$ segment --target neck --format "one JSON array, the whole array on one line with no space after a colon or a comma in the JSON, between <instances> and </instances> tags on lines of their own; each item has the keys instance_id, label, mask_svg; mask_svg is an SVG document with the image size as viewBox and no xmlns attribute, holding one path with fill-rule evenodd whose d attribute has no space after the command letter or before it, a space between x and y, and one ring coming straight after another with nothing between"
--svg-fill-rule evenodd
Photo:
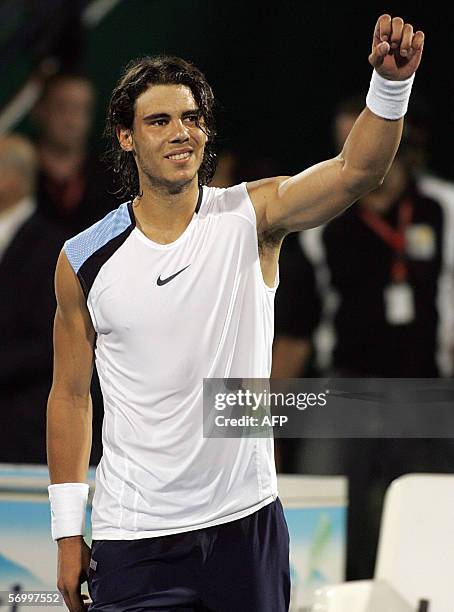
<instances>
[{"instance_id":1,"label":"neck","mask_svg":"<svg viewBox=\"0 0 454 612\"><path fill-rule=\"evenodd\" d=\"M186 228L192 218L196 205L199 191L197 178L197 174L191 182L177 188L173 185L157 184L141 181L141 195L134 200L133 207L137 225L141 231L155 241L165 243L174 241Z\"/></svg>"}]
</instances>

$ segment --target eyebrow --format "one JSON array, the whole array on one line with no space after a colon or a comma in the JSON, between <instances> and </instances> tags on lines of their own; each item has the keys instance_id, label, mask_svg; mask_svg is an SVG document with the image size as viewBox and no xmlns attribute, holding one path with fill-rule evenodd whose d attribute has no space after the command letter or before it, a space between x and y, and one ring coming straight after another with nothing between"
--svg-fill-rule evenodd
<instances>
[{"instance_id":1,"label":"eyebrow","mask_svg":"<svg viewBox=\"0 0 454 612\"><path fill-rule=\"evenodd\" d=\"M145 121L155 120L160 119L168 119L172 116L171 115L167 113L155 113L147 115L142 119ZM194 109L187 110L181 113L181 117L185 117L189 115L197 114L200 112L198 108L192 108Z\"/></svg>"}]
</instances>

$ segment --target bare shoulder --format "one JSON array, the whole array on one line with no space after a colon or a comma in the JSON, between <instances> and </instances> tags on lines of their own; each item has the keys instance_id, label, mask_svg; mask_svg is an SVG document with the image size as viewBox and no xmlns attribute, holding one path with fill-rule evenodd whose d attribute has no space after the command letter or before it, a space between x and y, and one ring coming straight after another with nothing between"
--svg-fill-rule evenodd
<instances>
[{"instance_id":1,"label":"bare shoulder","mask_svg":"<svg viewBox=\"0 0 454 612\"><path fill-rule=\"evenodd\" d=\"M55 288L58 305L65 308L70 308L80 302L80 301L83 296L80 284L74 271L70 264L64 249L61 249L57 262L55 276Z\"/></svg>"},{"instance_id":2,"label":"bare shoulder","mask_svg":"<svg viewBox=\"0 0 454 612\"><path fill-rule=\"evenodd\" d=\"M62 249L58 258L55 275L55 290L57 302L57 316L68 324L71 319L79 319L86 331L91 335L94 331L84 295L78 278L69 262L64 249Z\"/></svg>"},{"instance_id":3,"label":"bare shoulder","mask_svg":"<svg viewBox=\"0 0 454 612\"><path fill-rule=\"evenodd\" d=\"M287 176L278 176L258 180L247 183L247 190L254 204L255 199L260 205L260 202L269 202L278 196L279 189L282 183L290 177Z\"/></svg>"}]
</instances>

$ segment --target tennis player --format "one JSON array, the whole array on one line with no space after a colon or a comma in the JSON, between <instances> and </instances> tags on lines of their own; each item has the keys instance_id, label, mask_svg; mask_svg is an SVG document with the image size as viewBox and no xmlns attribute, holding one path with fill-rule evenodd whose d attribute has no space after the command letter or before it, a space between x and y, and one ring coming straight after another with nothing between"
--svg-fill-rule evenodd
<instances>
[{"instance_id":1,"label":"tennis player","mask_svg":"<svg viewBox=\"0 0 454 612\"><path fill-rule=\"evenodd\" d=\"M130 198L96 224L66 242L57 263L54 378L48 405L48 453L53 537L58 543L58 586L70 611L85 609L79 586L88 577L93 611L153 611L282 612L289 608L288 532L277 492L272 440L255 438L215 439L202 437L202 378L266 378L270 375L273 331L273 301L277 283L279 249L285 234L323 224L382 182L398 148L413 79L422 55L424 35L400 18L382 14L375 27L369 61L374 69L365 109L355 123L340 154L297 175L269 178L224 189L206 187L214 172L212 92L200 70L180 59L169 57L144 58L130 63L114 91L109 106L107 129L112 138L114 165ZM91 404L89 391L94 355L104 396L103 457L97 469L92 518L93 545L91 551L83 539L88 486L85 482L91 445Z\"/></svg>"}]
</instances>

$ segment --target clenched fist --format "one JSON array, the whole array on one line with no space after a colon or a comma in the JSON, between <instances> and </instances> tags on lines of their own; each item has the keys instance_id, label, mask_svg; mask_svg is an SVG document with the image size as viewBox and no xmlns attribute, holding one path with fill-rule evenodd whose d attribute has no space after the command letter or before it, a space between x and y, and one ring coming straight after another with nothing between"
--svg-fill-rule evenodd
<instances>
[{"instance_id":1,"label":"clenched fist","mask_svg":"<svg viewBox=\"0 0 454 612\"><path fill-rule=\"evenodd\" d=\"M396 81L407 79L413 75L420 63L423 50L425 34L420 30L414 33L412 24L405 23L401 17L391 17L387 13L378 18L373 35L372 50L368 61L383 78Z\"/></svg>"}]
</instances>

